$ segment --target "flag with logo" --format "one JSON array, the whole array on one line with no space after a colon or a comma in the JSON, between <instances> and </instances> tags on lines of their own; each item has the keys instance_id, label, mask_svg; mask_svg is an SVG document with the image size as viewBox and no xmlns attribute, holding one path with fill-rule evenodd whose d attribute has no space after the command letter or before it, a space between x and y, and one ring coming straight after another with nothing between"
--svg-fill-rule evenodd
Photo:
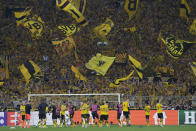
<instances>
[{"instance_id":1,"label":"flag with logo","mask_svg":"<svg viewBox=\"0 0 196 131\"><path fill-rule=\"evenodd\" d=\"M110 57L102 55L99 53L97 53L96 56L92 57L89 61L89 62L85 64L86 68L88 68L88 69L96 71L98 74L98 75L102 75L104 76L107 72L110 67L113 63L115 59L115 57Z\"/></svg>"},{"instance_id":2,"label":"flag with logo","mask_svg":"<svg viewBox=\"0 0 196 131\"><path fill-rule=\"evenodd\" d=\"M192 24L189 29L190 34L195 35L196 35L196 20L195 18Z\"/></svg>"},{"instance_id":3,"label":"flag with logo","mask_svg":"<svg viewBox=\"0 0 196 131\"><path fill-rule=\"evenodd\" d=\"M192 62L191 65L191 69L192 67L193 72L195 75L196 77L196 62Z\"/></svg>"},{"instance_id":4,"label":"flag with logo","mask_svg":"<svg viewBox=\"0 0 196 131\"><path fill-rule=\"evenodd\" d=\"M194 43L195 42L192 42L181 40L172 35L167 36L169 37L163 38L161 39L162 41L166 46L166 50L167 52L172 58L177 59L191 47Z\"/></svg>"},{"instance_id":5,"label":"flag with logo","mask_svg":"<svg viewBox=\"0 0 196 131\"><path fill-rule=\"evenodd\" d=\"M41 70L40 67L31 60L26 61L23 65L22 63L21 67L20 65L19 68L24 77L26 81L26 85L27 84L29 83L31 79L37 79L35 80L41 79L39 77L40 75L39 74Z\"/></svg>"},{"instance_id":6,"label":"flag with logo","mask_svg":"<svg viewBox=\"0 0 196 131\"><path fill-rule=\"evenodd\" d=\"M129 59L132 65L132 66L135 70L140 78L143 79L143 69L141 63L137 60L131 56L129 54Z\"/></svg>"},{"instance_id":7,"label":"flag with logo","mask_svg":"<svg viewBox=\"0 0 196 131\"><path fill-rule=\"evenodd\" d=\"M86 82L87 80L79 71L77 67L76 69L76 67L72 65L71 68L71 69L74 73L76 78L78 79Z\"/></svg>"},{"instance_id":8,"label":"flag with logo","mask_svg":"<svg viewBox=\"0 0 196 131\"><path fill-rule=\"evenodd\" d=\"M66 37L67 35L67 37L72 35L77 32L77 28L75 24L70 24L72 25L59 25L57 28L65 34Z\"/></svg>"},{"instance_id":9,"label":"flag with logo","mask_svg":"<svg viewBox=\"0 0 196 131\"><path fill-rule=\"evenodd\" d=\"M58 8L62 9L63 11L67 12L72 15L72 16L76 21L78 24L78 25L85 26L88 24L88 20L87 22L86 20L82 13L74 6L73 5L73 1L72 3L68 0L56 0L56 4Z\"/></svg>"},{"instance_id":10,"label":"flag with logo","mask_svg":"<svg viewBox=\"0 0 196 131\"><path fill-rule=\"evenodd\" d=\"M127 13L128 13L129 19L132 19L133 17L136 13L139 7L139 0L125 0L125 3L124 8Z\"/></svg>"},{"instance_id":11,"label":"flag with logo","mask_svg":"<svg viewBox=\"0 0 196 131\"><path fill-rule=\"evenodd\" d=\"M17 26L25 26L23 27L27 28L33 39L39 39L42 35L43 31L45 27L45 24L43 20L37 15L35 15L31 16L31 8L28 8L24 9L16 9L14 12L14 13L16 20Z\"/></svg>"},{"instance_id":12,"label":"flag with logo","mask_svg":"<svg viewBox=\"0 0 196 131\"><path fill-rule=\"evenodd\" d=\"M180 9L180 17L184 18L188 20L189 20L189 16L191 12L191 8L189 6L187 2L187 0L181 0Z\"/></svg>"},{"instance_id":13,"label":"flag with logo","mask_svg":"<svg viewBox=\"0 0 196 131\"><path fill-rule=\"evenodd\" d=\"M121 78L118 79L111 83L110 83L109 87L113 88L116 87L120 87L122 82L126 81L127 80L133 75L134 71L134 70L130 72L130 74L125 77Z\"/></svg>"},{"instance_id":14,"label":"flag with logo","mask_svg":"<svg viewBox=\"0 0 196 131\"><path fill-rule=\"evenodd\" d=\"M107 18L105 22L100 25L97 26L93 29L95 30L93 30L97 37L98 37L104 40L108 40L107 39L106 37L111 30L114 25L113 21L111 19Z\"/></svg>"},{"instance_id":15,"label":"flag with logo","mask_svg":"<svg viewBox=\"0 0 196 131\"><path fill-rule=\"evenodd\" d=\"M75 42L72 37L67 37L67 38L60 40L56 39L58 40L53 40L52 43L54 45L58 55L62 57L63 57L70 54L73 49L74 49L74 54L77 62L79 58L78 57L77 53L76 46Z\"/></svg>"}]
</instances>

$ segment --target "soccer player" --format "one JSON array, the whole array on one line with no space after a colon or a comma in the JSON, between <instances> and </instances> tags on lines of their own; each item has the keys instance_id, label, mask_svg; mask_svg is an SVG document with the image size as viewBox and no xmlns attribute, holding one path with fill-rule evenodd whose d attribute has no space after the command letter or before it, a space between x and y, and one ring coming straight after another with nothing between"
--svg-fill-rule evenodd
<instances>
[{"instance_id":1,"label":"soccer player","mask_svg":"<svg viewBox=\"0 0 196 131\"><path fill-rule=\"evenodd\" d=\"M56 108L55 102L52 102L52 105L50 107L52 113L53 127L57 127L57 121Z\"/></svg>"},{"instance_id":2,"label":"soccer player","mask_svg":"<svg viewBox=\"0 0 196 131\"><path fill-rule=\"evenodd\" d=\"M162 106L159 101L158 99L156 106L157 111L158 119L160 119L159 124L162 128L163 127L162 123L163 119Z\"/></svg>"},{"instance_id":3,"label":"soccer player","mask_svg":"<svg viewBox=\"0 0 196 131\"><path fill-rule=\"evenodd\" d=\"M60 120L60 116L61 108L60 104L57 105L56 114L58 119Z\"/></svg>"},{"instance_id":4,"label":"soccer player","mask_svg":"<svg viewBox=\"0 0 196 131\"><path fill-rule=\"evenodd\" d=\"M150 106L148 103L149 102L146 102L145 111L146 121L148 126L149 126L149 122L150 112L151 107Z\"/></svg>"},{"instance_id":5,"label":"soccer player","mask_svg":"<svg viewBox=\"0 0 196 131\"><path fill-rule=\"evenodd\" d=\"M41 123L40 126L44 128L46 127L46 112L48 112L48 106L43 98L41 101L41 103L38 108L39 112L39 119L40 119L39 123Z\"/></svg>"},{"instance_id":6,"label":"soccer player","mask_svg":"<svg viewBox=\"0 0 196 131\"><path fill-rule=\"evenodd\" d=\"M93 125L95 125L95 120L96 118L99 119L98 112L97 114L98 106L96 101L95 100L94 104L92 104L91 108L93 120Z\"/></svg>"},{"instance_id":7,"label":"soccer player","mask_svg":"<svg viewBox=\"0 0 196 131\"><path fill-rule=\"evenodd\" d=\"M24 100L20 106L20 114L22 117L22 122L21 120L22 124L22 128L26 127L25 126L25 103Z\"/></svg>"},{"instance_id":8,"label":"soccer player","mask_svg":"<svg viewBox=\"0 0 196 131\"><path fill-rule=\"evenodd\" d=\"M101 114L100 119L100 126L101 128L103 123L105 120L105 123L108 127L108 117L109 111L107 102L104 102L100 107Z\"/></svg>"},{"instance_id":9,"label":"soccer player","mask_svg":"<svg viewBox=\"0 0 196 131\"><path fill-rule=\"evenodd\" d=\"M126 121L126 122L129 126L130 125L129 112L129 101L127 98L127 100L123 102L122 107L123 105L123 121L127 120Z\"/></svg>"},{"instance_id":10,"label":"soccer player","mask_svg":"<svg viewBox=\"0 0 196 131\"><path fill-rule=\"evenodd\" d=\"M88 126L90 114L89 116L89 105L85 103L81 103L81 111L82 123L82 127L86 126L85 127L87 128Z\"/></svg>"},{"instance_id":11,"label":"soccer player","mask_svg":"<svg viewBox=\"0 0 196 131\"><path fill-rule=\"evenodd\" d=\"M28 101L25 107L25 123L27 123L27 128L29 128L30 118L30 112L32 108L30 102Z\"/></svg>"},{"instance_id":12,"label":"soccer player","mask_svg":"<svg viewBox=\"0 0 196 131\"><path fill-rule=\"evenodd\" d=\"M122 104L117 104L117 119L119 123L120 126L122 127L121 117L123 109L123 108Z\"/></svg>"},{"instance_id":13,"label":"soccer player","mask_svg":"<svg viewBox=\"0 0 196 131\"><path fill-rule=\"evenodd\" d=\"M73 128L75 125L73 121L74 113L74 108L71 103L70 101L68 108L69 108L69 111L70 119L72 126Z\"/></svg>"},{"instance_id":14,"label":"soccer player","mask_svg":"<svg viewBox=\"0 0 196 131\"><path fill-rule=\"evenodd\" d=\"M61 106L61 113L60 126L61 127L64 125L62 124L66 125L65 120L65 115L66 107L66 103L65 100Z\"/></svg>"}]
</instances>

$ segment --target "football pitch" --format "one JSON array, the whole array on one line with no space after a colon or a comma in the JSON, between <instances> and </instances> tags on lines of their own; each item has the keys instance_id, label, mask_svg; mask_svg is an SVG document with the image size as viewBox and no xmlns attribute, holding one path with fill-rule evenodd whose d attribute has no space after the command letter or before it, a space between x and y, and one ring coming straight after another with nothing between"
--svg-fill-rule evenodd
<instances>
[{"instance_id":1,"label":"football pitch","mask_svg":"<svg viewBox=\"0 0 196 131\"><path fill-rule=\"evenodd\" d=\"M118 126L102 127L93 127L83 128L80 126L76 127L72 127L54 128L51 127L43 128L32 127L28 129L26 128L23 129L18 127L14 128L6 127L0 127L0 131L32 131L66 131L64 130L71 131L120 131L118 130L125 131L157 131L196 131L196 125L183 125L179 126L166 126L162 127L156 126L138 126L122 127L122 128Z\"/></svg>"}]
</instances>

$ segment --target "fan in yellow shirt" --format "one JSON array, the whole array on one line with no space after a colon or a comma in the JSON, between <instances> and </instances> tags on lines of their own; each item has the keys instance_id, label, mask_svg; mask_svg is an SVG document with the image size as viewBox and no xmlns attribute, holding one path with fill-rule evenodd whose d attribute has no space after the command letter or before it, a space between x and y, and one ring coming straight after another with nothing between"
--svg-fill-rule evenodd
<instances>
[{"instance_id":1,"label":"fan in yellow shirt","mask_svg":"<svg viewBox=\"0 0 196 131\"><path fill-rule=\"evenodd\" d=\"M100 119L100 126L102 126L102 124L105 120L105 123L108 127L108 120L109 110L107 102L104 102L100 107L101 114Z\"/></svg>"},{"instance_id":2,"label":"fan in yellow shirt","mask_svg":"<svg viewBox=\"0 0 196 131\"><path fill-rule=\"evenodd\" d=\"M159 101L158 99L156 106L157 111L158 119L160 119L159 125L162 126L163 126L162 123L163 119L162 106Z\"/></svg>"},{"instance_id":3,"label":"fan in yellow shirt","mask_svg":"<svg viewBox=\"0 0 196 131\"><path fill-rule=\"evenodd\" d=\"M89 116L90 118L89 111L89 105L85 103L82 103L81 101L81 111L82 123L82 127L85 127L83 126L87 127L89 122Z\"/></svg>"},{"instance_id":4,"label":"fan in yellow shirt","mask_svg":"<svg viewBox=\"0 0 196 131\"><path fill-rule=\"evenodd\" d=\"M61 127L64 125L62 124L66 125L65 120L65 113L67 108L66 107L66 103L65 100L61 106L61 113L60 126Z\"/></svg>"},{"instance_id":5,"label":"fan in yellow shirt","mask_svg":"<svg viewBox=\"0 0 196 131\"><path fill-rule=\"evenodd\" d=\"M130 125L130 121L129 116L130 118L129 109L129 101L127 98L127 100L123 102L122 107L123 105L123 121L126 121L128 125ZM121 124L121 126L122 126L122 125Z\"/></svg>"},{"instance_id":6,"label":"fan in yellow shirt","mask_svg":"<svg viewBox=\"0 0 196 131\"><path fill-rule=\"evenodd\" d=\"M145 113L147 124L148 126L149 124L150 111L151 107L150 106L147 101L146 103L145 109Z\"/></svg>"}]
</instances>

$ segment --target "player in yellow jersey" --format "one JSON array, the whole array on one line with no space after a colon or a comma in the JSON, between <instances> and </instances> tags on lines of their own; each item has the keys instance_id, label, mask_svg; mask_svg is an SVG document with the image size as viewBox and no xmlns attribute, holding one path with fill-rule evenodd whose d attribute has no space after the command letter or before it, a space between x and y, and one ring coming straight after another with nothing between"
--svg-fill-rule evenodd
<instances>
[{"instance_id":1,"label":"player in yellow jersey","mask_svg":"<svg viewBox=\"0 0 196 131\"><path fill-rule=\"evenodd\" d=\"M60 122L60 127L62 127L64 123L64 125L66 125L65 121L65 117L66 107L66 103L65 100L61 106L61 115L60 113L61 117Z\"/></svg>"},{"instance_id":2,"label":"player in yellow jersey","mask_svg":"<svg viewBox=\"0 0 196 131\"><path fill-rule=\"evenodd\" d=\"M81 113L82 123L82 127L86 126L85 127L87 128L88 126L90 114L89 116L89 105L85 103L81 103Z\"/></svg>"},{"instance_id":3,"label":"player in yellow jersey","mask_svg":"<svg viewBox=\"0 0 196 131\"><path fill-rule=\"evenodd\" d=\"M145 113L147 125L149 125L149 123L150 111L151 107L150 106L148 103L149 102L146 102L145 111Z\"/></svg>"},{"instance_id":4,"label":"player in yellow jersey","mask_svg":"<svg viewBox=\"0 0 196 131\"><path fill-rule=\"evenodd\" d=\"M127 100L123 102L122 107L123 105L123 121L126 121L129 126L130 124L130 120L129 115L130 117L129 112L129 101L127 98ZM122 121L122 123L123 123L123 122ZM122 125L121 124L121 126L122 126Z\"/></svg>"},{"instance_id":5,"label":"player in yellow jersey","mask_svg":"<svg viewBox=\"0 0 196 131\"><path fill-rule=\"evenodd\" d=\"M101 114L100 119L100 126L101 128L103 123L105 120L105 123L108 127L108 120L109 110L107 102L104 102L100 107Z\"/></svg>"},{"instance_id":6,"label":"player in yellow jersey","mask_svg":"<svg viewBox=\"0 0 196 131\"><path fill-rule=\"evenodd\" d=\"M160 101L158 99L156 106L157 111L158 119L160 119L159 124L162 128L163 125L162 124L163 119L162 106L160 103Z\"/></svg>"},{"instance_id":7,"label":"player in yellow jersey","mask_svg":"<svg viewBox=\"0 0 196 131\"><path fill-rule=\"evenodd\" d=\"M26 127L25 126L25 103L24 100L20 106L20 113L22 117L22 122L21 120L22 124L22 128Z\"/></svg>"}]
</instances>

